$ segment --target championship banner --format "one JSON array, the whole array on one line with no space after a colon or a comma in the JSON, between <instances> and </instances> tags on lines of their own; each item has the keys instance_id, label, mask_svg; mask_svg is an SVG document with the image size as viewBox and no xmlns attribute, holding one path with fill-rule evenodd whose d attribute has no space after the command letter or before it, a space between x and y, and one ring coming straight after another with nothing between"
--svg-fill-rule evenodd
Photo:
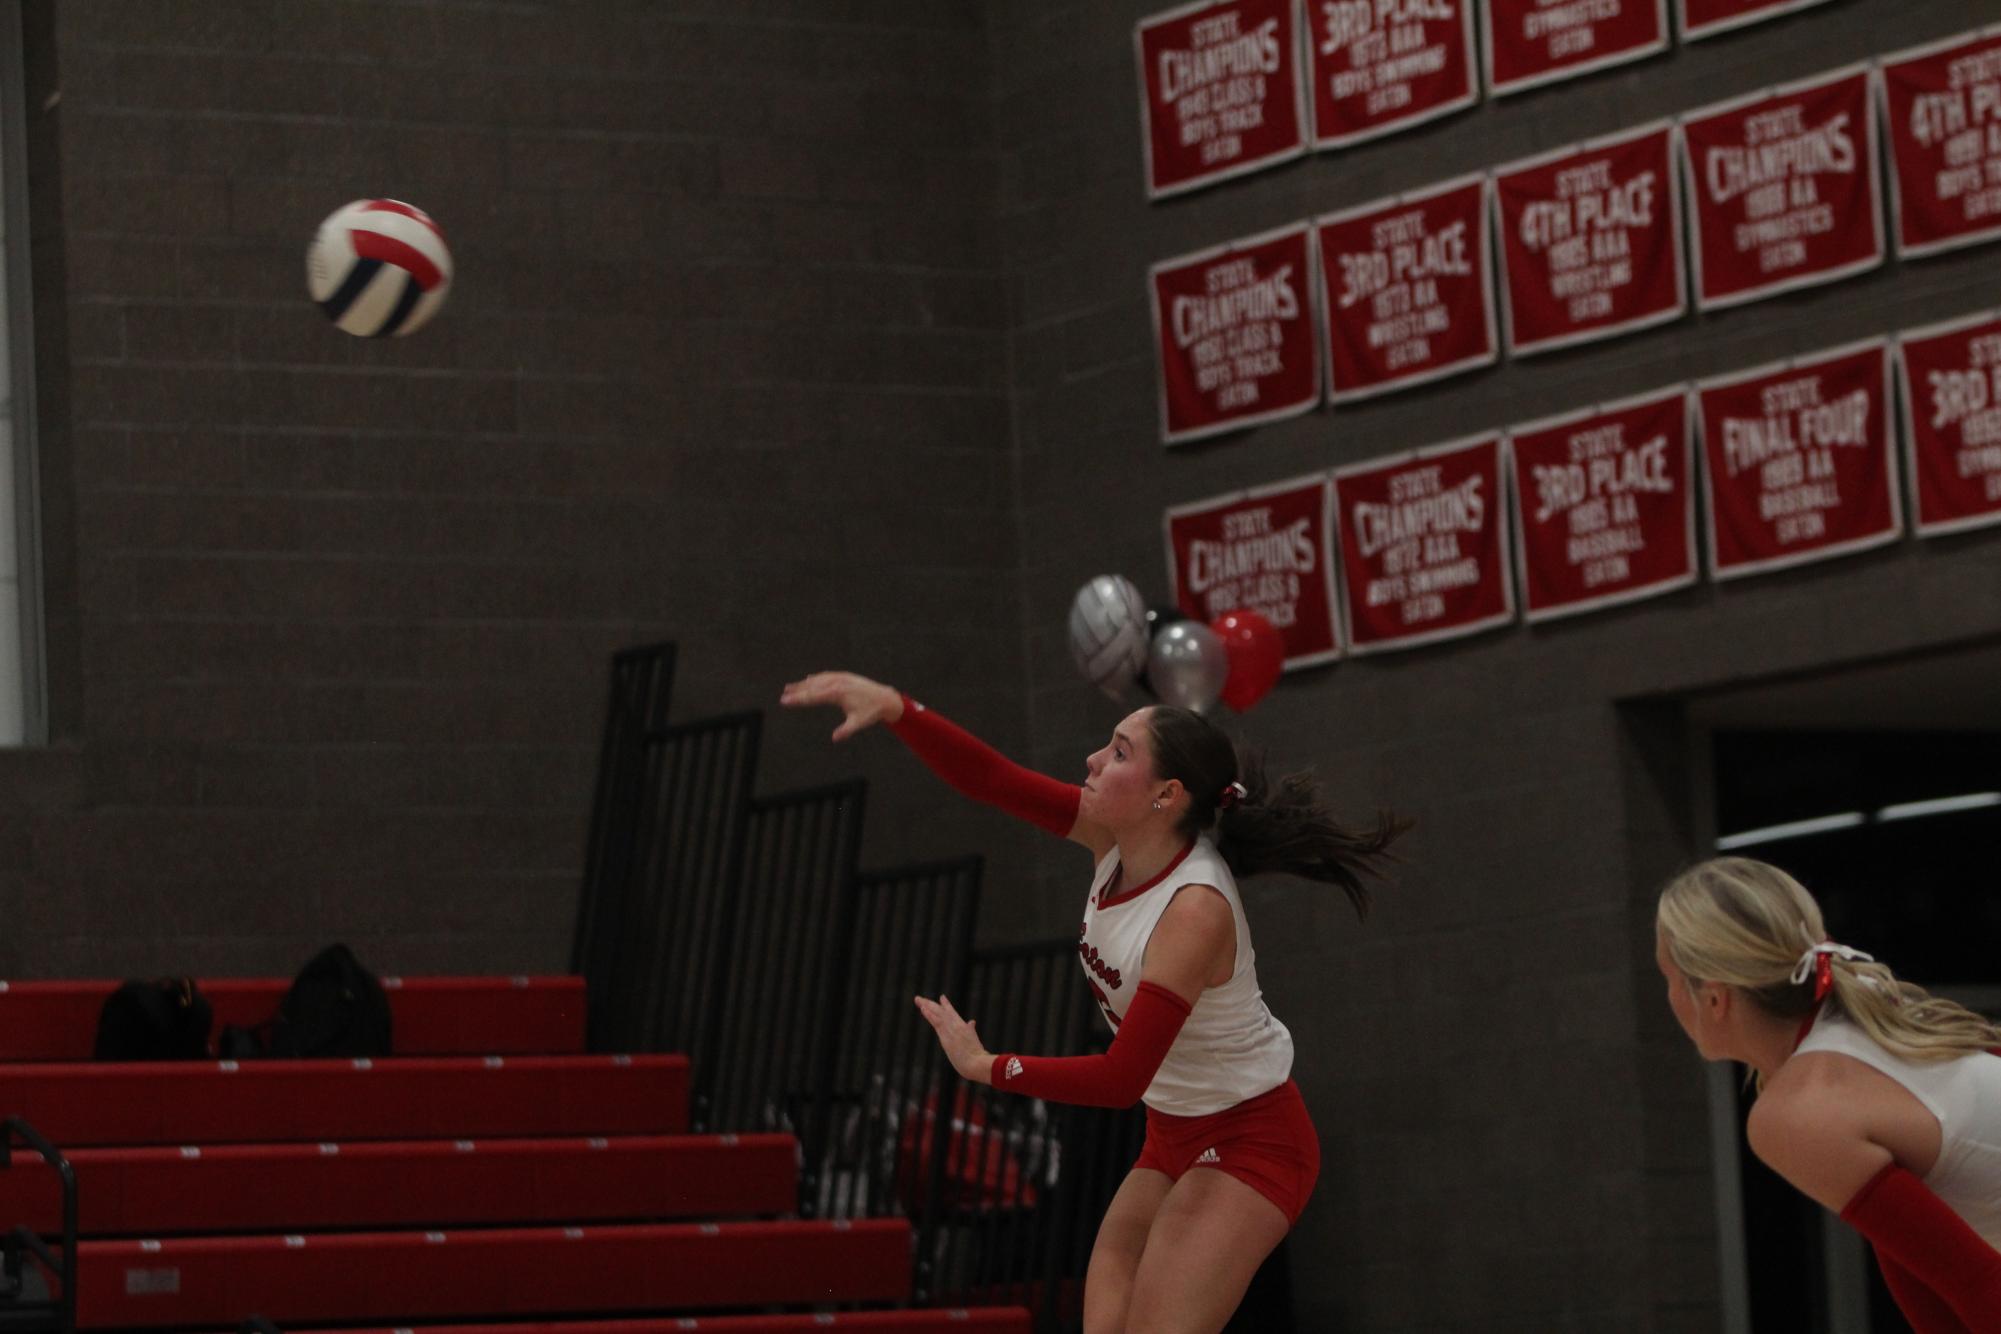
<instances>
[{"instance_id":1,"label":"championship banner","mask_svg":"<svg viewBox=\"0 0 2001 1334\"><path fill-rule=\"evenodd\" d=\"M1478 97L1474 56L1473 0L1306 0L1306 51L1312 143L1318 149L1340 148L1412 127L1473 105Z\"/></svg>"},{"instance_id":2,"label":"championship banner","mask_svg":"<svg viewBox=\"0 0 2001 1334\"><path fill-rule=\"evenodd\" d=\"M1692 41L1824 3L1827 0L1676 0L1678 26L1684 41Z\"/></svg>"},{"instance_id":3,"label":"championship banner","mask_svg":"<svg viewBox=\"0 0 2001 1334\"><path fill-rule=\"evenodd\" d=\"M1468 176L1431 189L1321 217L1315 223L1328 336L1329 381L1336 404L1398 390L1494 363L1498 344L1489 267L1488 215L1483 177Z\"/></svg>"},{"instance_id":4,"label":"championship banner","mask_svg":"<svg viewBox=\"0 0 2001 1334\"><path fill-rule=\"evenodd\" d=\"M1513 621L1515 613L1508 555L1508 521L1504 502L1500 436L1493 433L1336 471L1333 485L1342 580L1345 637L1350 655L1405 648L1463 636Z\"/></svg>"},{"instance_id":5,"label":"championship banner","mask_svg":"<svg viewBox=\"0 0 2001 1334\"><path fill-rule=\"evenodd\" d=\"M1878 339L1700 384L1695 387L1704 455L1704 494L1713 577L1722 580L1864 550L1895 540L1902 530L1901 498L1893 469L1887 401L1890 388L1888 341Z\"/></svg>"},{"instance_id":6,"label":"championship banner","mask_svg":"<svg viewBox=\"0 0 2001 1334\"><path fill-rule=\"evenodd\" d=\"M1312 304L1315 292L1309 224L1303 223L1162 263L1151 270L1151 297L1160 375L1160 417L1163 440L1170 445L1305 413L1321 399L1320 363Z\"/></svg>"},{"instance_id":7,"label":"championship banner","mask_svg":"<svg viewBox=\"0 0 2001 1334\"><path fill-rule=\"evenodd\" d=\"M1514 428L1507 437L1513 481L1517 566L1522 584L1525 619L1532 623L1630 602L1684 588L1697 580L1691 432L1686 388L1678 386L1670 390Z\"/></svg>"},{"instance_id":8,"label":"championship banner","mask_svg":"<svg viewBox=\"0 0 2001 1334\"><path fill-rule=\"evenodd\" d=\"M1298 31L1291 0L1204 0L1140 20L1135 27L1148 197L1154 200L1253 171L1304 153L1304 115L1299 84Z\"/></svg>"},{"instance_id":9,"label":"championship banner","mask_svg":"<svg viewBox=\"0 0 2001 1334\"><path fill-rule=\"evenodd\" d=\"M1814 81L1708 108L1680 117L1680 131L1693 203L1696 292L1702 310L1721 308L1845 277L1878 266L1884 258L1875 120L1870 113L1867 67L1858 65Z\"/></svg>"},{"instance_id":10,"label":"championship banner","mask_svg":"<svg viewBox=\"0 0 2001 1334\"><path fill-rule=\"evenodd\" d=\"M1906 457L1915 497L1915 528L1922 537L2001 523L2001 309L1964 319L1900 333L1898 340Z\"/></svg>"},{"instance_id":11,"label":"championship banner","mask_svg":"<svg viewBox=\"0 0 2001 1334\"><path fill-rule=\"evenodd\" d=\"M1515 356L1616 336L1679 318L1687 309L1683 271L1678 173L1674 165L1671 122L1663 121L1640 130L1560 150L1495 170L1494 188L1505 280L1502 287L1508 348Z\"/></svg>"},{"instance_id":12,"label":"championship banner","mask_svg":"<svg viewBox=\"0 0 2001 1334\"><path fill-rule=\"evenodd\" d=\"M1490 96L1497 97L1658 54L1668 48L1667 0L1487 0L1481 9L1486 82Z\"/></svg>"},{"instance_id":13,"label":"championship banner","mask_svg":"<svg viewBox=\"0 0 2001 1334\"><path fill-rule=\"evenodd\" d=\"M1251 610L1263 615L1282 635L1286 670L1334 660L1342 654L1336 628L1331 486L1324 471L1308 476L1171 508L1164 513L1171 599L1184 613L1206 623L1231 610Z\"/></svg>"},{"instance_id":14,"label":"championship banner","mask_svg":"<svg viewBox=\"0 0 2001 1334\"><path fill-rule=\"evenodd\" d=\"M2001 237L2001 24L1980 32L1881 58L1876 72L1889 130L1894 231L1898 256L1915 257Z\"/></svg>"}]
</instances>

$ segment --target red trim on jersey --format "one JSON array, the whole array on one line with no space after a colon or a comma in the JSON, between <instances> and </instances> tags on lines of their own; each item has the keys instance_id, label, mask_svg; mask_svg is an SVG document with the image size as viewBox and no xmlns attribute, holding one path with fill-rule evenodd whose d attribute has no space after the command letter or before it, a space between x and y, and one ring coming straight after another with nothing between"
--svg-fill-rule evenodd
<instances>
[{"instance_id":1,"label":"red trim on jersey","mask_svg":"<svg viewBox=\"0 0 2001 1334\"><path fill-rule=\"evenodd\" d=\"M1117 893L1113 892L1123 873L1122 863L1116 867L1100 896L1098 905L1101 909L1114 907L1134 899L1162 882L1179 867L1194 849L1195 845L1191 840L1162 871L1144 883L1128 891Z\"/></svg>"},{"instance_id":2,"label":"red trim on jersey","mask_svg":"<svg viewBox=\"0 0 2001 1334\"><path fill-rule=\"evenodd\" d=\"M1814 1027L1820 1015L1823 1005L1817 1000L1815 1005L1802 1022L1797 1032L1793 1047L1795 1053Z\"/></svg>"},{"instance_id":3,"label":"red trim on jersey","mask_svg":"<svg viewBox=\"0 0 2001 1334\"><path fill-rule=\"evenodd\" d=\"M2001 1255L1914 1174L1892 1162L1860 1189L1841 1211L1842 1218L1951 1308L1973 1334L2001 1334Z\"/></svg>"}]
</instances>

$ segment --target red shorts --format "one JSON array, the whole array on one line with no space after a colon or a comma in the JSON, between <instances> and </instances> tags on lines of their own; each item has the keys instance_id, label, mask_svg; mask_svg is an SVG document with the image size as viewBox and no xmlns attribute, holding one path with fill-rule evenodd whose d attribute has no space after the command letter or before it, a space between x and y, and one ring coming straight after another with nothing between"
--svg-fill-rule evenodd
<instances>
[{"instance_id":1,"label":"red shorts","mask_svg":"<svg viewBox=\"0 0 2001 1334\"><path fill-rule=\"evenodd\" d=\"M1218 1112L1202 1116L1179 1116L1146 1109L1147 1127L1144 1145L1135 1166L1160 1171L1175 1181L1194 1167L1213 1167L1249 1185L1270 1200L1295 1224L1307 1201L1320 1171L1320 1153L1317 1136L1296 1084L1290 1079L1276 1088Z\"/></svg>"}]
</instances>

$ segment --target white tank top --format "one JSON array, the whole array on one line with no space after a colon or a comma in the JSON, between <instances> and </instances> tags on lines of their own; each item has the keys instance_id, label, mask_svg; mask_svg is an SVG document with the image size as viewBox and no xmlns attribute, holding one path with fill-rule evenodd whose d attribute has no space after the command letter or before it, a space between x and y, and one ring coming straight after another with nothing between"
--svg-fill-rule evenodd
<instances>
[{"instance_id":1,"label":"white tank top","mask_svg":"<svg viewBox=\"0 0 2001 1334\"><path fill-rule=\"evenodd\" d=\"M1940 1155L1923 1182L1991 1245L2001 1250L2001 1057L1980 1053L1937 1062L1911 1062L1884 1048L1852 1021L1831 1007L1820 1015L1797 1052L1826 1051L1851 1057L1895 1080L1921 1102L1939 1122L1941 1137Z\"/></svg>"},{"instance_id":2,"label":"white tank top","mask_svg":"<svg viewBox=\"0 0 2001 1334\"><path fill-rule=\"evenodd\" d=\"M1149 1108L1172 1115L1193 1116L1220 1111L1279 1086L1289 1077L1294 1052L1290 1033L1266 1008L1258 985L1249 929L1233 875L1208 838L1199 839L1161 874L1143 885L1118 884L1119 854L1115 846L1098 864L1080 935L1079 951L1090 985L1108 1021L1117 1030L1138 987L1147 944L1161 916L1181 886L1210 885L1228 901L1235 926L1235 959L1232 975L1226 983L1203 990L1142 1099Z\"/></svg>"}]
</instances>

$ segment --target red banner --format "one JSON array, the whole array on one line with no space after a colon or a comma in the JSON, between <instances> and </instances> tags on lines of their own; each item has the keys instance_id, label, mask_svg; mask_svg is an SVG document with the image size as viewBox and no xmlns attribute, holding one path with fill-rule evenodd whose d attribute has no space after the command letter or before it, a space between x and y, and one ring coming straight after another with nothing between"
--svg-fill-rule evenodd
<instances>
[{"instance_id":1,"label":"red banner","mask_svg":"<svg viewBox=\"0 0 2001 1334\"><path fill-rule=\"evenodd\" d=\"M1322 149L1346 146L1414 126L1472 105L1479 95L1475 75L1472 0L1307 0L1307 65L1313 144Z\"/></svg>"},{"instance_id":2,"label":"red banner","mask_svg":"<svg viewBox=\"0 0 2001 1334\"><path fill-rule=\"evenodd\" d=\"M2001 523L2001 310L1902 333L1898 340L1906 457L1915 496L1915 525L1919 534L1927 536Z\"/></svg>"},{"instance_id":3,"label":"red banner","mask_svg":"<svg viewBox=\"0 0 2001 1334\"><path fill-rule=\"evenodd\" d=\"M1519 355L1615 336L1678 318L1686 311L1680 228L1679 178L1674 166L1671 123L1662 122L1636 132L1567 149L1498 169L1493 177L1506 282L1502 286L1509 352Z\"/></svg>"},{"instance_id":4,"label":"red banner","mask_svg":"<svg viewBox=\"0 0 2001 1334\"><path fill-rule=\"evenodd\" d=\"M1826 2L1826 0L1677 0L1677 23L1684 41L1692 41Z\"/></svg>"},{"instance_id":5,"label":"red banner","mask_svg":"<svg viewBox=\"0 0 2001 1334\"><path fill-rule=\"evenodd\" d=\"M1303 413L1317 405L1320 397L1319 359L1312 305L1314 286L1309 225L1301 224L1160 264L1152 270L1151 295L1160 374L1160 417L1164 442L1174 444Z\"/></svg>"},{"instance_id":6,"label":"red banner","mask_svg":"<svg viewBox=\"0 0 2001 1334\"><path fill-rule=\"evenodd\" d=\"M1402 389L1494 363L1497 353L1484 178L1472 175L1431 189L1317 219L1316 225L1329 343L1330 386L1336 403Z\"/></svg>"},{"instance_id":7,"label":"red banner","mask_svg":"<svg viewBox=\"0 0 2001 1334\"><path fill-rule=\"evenodd\" d=\"M2001 24L1981 32L1882 58L1876 71L1888 121L1897 253L1904 257L1919 256L2001 237Z\"/></svg>"},{"instance_id":8,"label":"red banner","mask_svg":"<svg viewBox=\"0 0 2001 1334\"><path fill-rule=\"evenodd\" d=\"M1860 65L1814 81L1683 115L1680 128L1694 206L1696 291L1703 310L1724 307L1847 276L1878 266L1884 258L1875 120L1870 110L1868 70Z\"/></svg>"},{"instance_id":9,"label":"red banner","mask_svg":"<svg viewBox=\"0 0 2001 1334\"><path fill-rule=\"evenodd\" d=\"M1509 434L1519 570L1527 621L1551 619L1651 597L1689 585L1697 579L1691 436L1685 388L1675 389L1515 428Z\"/></svg>"},{"instance_id":10,"label":"red banner","mask_svg":"<svg viewBox=\"0 0 2001 1334\"><path fill-rule=\"evenodd\" d=\"M1490 96L1496 97L1654 55L1668 47L1666 0L1486 0L1482 12L1486 80Z\"/></svg>"},{"instance_id":11,"label":"red banner","mask_svg":"<svg viewBox=\"0 0 2001 1334\"><path fill-rule=\"evenodd\" d=\"M1866 549L1894 540L1902 530L1901 500L1893 468L1887 400L1890 386L1888 342L1880 339L1699 384L1696 389L1704 455L1704 493L1713 576L1721 580Z\"/></svg>"},{"instance_id":12,"label":"red banner","mask_svg":"<svg viewBox=\"0 0 2001 1334\"><path fill-rule=\"evenodd\" d=\"M1265 167L1305 152L1297 28L1291 0L1206 0L1140 20L1135 28L1149 199L1157 199Z\"/></svg>"},{"instance_id":13,"label":"red banner","mask_svg":"<svg viewBox=\"0 0 2001 1334\"><path fill-rule=\"evenodd\" d=\"M1171 598L1184 613L1206 623L1230 610L1254 610L1271 622L1284 639L1287 669L1333 660L1342 653L1336 629L1330 484L1324 472L1169 509L1165 516Z\"/></svg>"},{"instance_id":14,"label":"red banner","mask_svg":"<svg viewBox=\"0 0 2001 1334\"><path fill-rule=\"evenodd\" d=\"M1337 471L1333 481L1342 578L1345 635L1351 655L1409 647L1470 634L1514 620L1499 435L1491 434Z\"/></svg>"}]
</instances>

